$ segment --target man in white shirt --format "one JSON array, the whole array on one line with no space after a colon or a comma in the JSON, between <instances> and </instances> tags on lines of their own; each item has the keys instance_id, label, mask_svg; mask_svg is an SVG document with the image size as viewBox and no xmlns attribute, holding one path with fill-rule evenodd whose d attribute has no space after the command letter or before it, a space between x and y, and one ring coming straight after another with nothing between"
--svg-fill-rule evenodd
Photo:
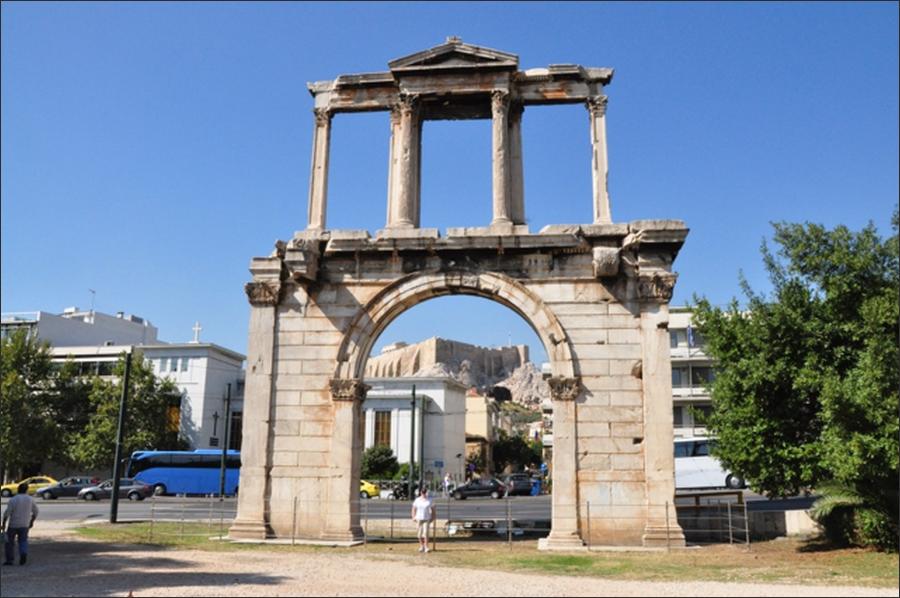
<instances>
[{"instance_id":1,"label":"man in white shirt","mask_svg":"<svg viewBox=\"0 0 900 598\"><path fill-rule=\"evenodd\" d=\"M11 498L3 514L1 528L7 530L7 537L5 547L5 559L3 565L13 565L15 539L18 538L20 565L25 565L27 561L28 545L28 532L38 514L39 510L33 498L28 495L28 484L23 483L18 486L16 496Z\"/></svg>"},{"instance_id":2,"label":"man in white shirt","mask_svg":"<svg viewBox=\"0 0 900 598\"><path fill-rule=\"evenodd\" d=\"M429 553L428 545L428 531L431 524L436 519L436 511L431 500L428 496L428 490L421 487L419 495L412 504L411 517L416 523L417 527L417 535L420 545L419 552Z\"/></svg>"}]
</instances>

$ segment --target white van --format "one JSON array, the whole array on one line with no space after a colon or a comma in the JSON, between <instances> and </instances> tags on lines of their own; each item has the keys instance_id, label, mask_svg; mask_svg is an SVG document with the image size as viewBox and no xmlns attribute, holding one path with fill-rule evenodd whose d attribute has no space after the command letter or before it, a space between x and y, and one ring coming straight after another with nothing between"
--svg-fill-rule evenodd
<instances>
[{"instance_id":1,"label":"white van","mask_svg":"<svg viewBox=\"0 0 900 598\"><path fill-rule=\"evenodd\" d=\"M724 470L718 460L710 454L710 446L715 443L715 439L705 438L683 438L674 440L674 448L676 489L719 488L740 489L745 487L745 481L739 476Z\"/></svg>"}]
</instances>

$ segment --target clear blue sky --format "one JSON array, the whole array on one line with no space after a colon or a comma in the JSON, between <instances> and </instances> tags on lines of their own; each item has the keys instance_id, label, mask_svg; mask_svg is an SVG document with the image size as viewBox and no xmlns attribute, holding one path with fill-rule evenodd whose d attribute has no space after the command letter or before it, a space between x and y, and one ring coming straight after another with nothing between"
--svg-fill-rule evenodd
<instances>
[{"instance_id":1,"label":"clear blue sky","mask_svg":"<svg viewBox=\"0 0 900 598\"><path fill-rule=\"evenodd\" d=\"M152 320L165 341L189 341L194 320L202 322L202 339L245 352L249 308L242 289L251 256L268 255L275 239L286 239L305 226L312 116L306 83L343 74L386 70L388 61L439 44L450 34L472 43L518 54L522 69L562 63L615 67L607 115L612 211L616 222L645 218L682 218L692 230L675 266L680 275L673 303L681 305L698 293L720 304L739 294L738 273L742 269L754 288L767 289L758 249L773 220L810 221L861 228L871 219L885 235L898 197L898 7L897 3L691 3L346 3L2 3L2 311L60 310L69 305L90 306L89 288L96 289L96 310L132 312ZM591 221L590 148L586 109L573 106L528 109L523 122L526 211L532 232L548 224ZM423 142L423 226L486 225L490 220L490 121L427 122ZM329 227L377 230L385 224L388 115L381 113L335 117L330 178ZM530 329L512 312L479 299L447 298L420 305L399 318L378 343L441 336L482 344L531 343L535 360L543 353Z\"/></svg>"}]
</instances>

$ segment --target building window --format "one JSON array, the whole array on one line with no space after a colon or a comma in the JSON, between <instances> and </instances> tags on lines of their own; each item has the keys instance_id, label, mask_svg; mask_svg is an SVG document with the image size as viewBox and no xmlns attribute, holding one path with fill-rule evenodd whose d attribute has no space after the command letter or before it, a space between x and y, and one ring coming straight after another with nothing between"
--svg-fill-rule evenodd
<instances>
[{"instance_id":1,"label":"building window","mask_svg":"<svg viewBox=\"0 0 900 598\"><path fill-rule=\"evenodd\" d=\"M711 367L692 367L692 373L691 380L693 386L708 386L714 379L714 373Z\"/></svg>"},{"instance_id":2,"label":"building window","mask_svg":"<svg viewBox=\"0 0 900 598\"><path fill-rule=\"evenodd\" d=\"M695 426L706 426L712 411L711 405L692 405L691 409L695 422Z\"/></svg>"},{"instance_id":3,"label":"building window","mask_svg":"<svg viewBox=\"0 0 900 598\"><path fill-rule=\"evenodd\" d=\"M231 414L230 430L229 431L228 449L240 451L242 442L242 412L236 412Z\"/></svg>"},{"instance_id":4,"label":"building window","mask_svg":"<svg viewBox=\"0 0 900 598\"><path fill-rule=\"evenodd\" d=\"M188 357L185 357L181 358L181 371L185 373L188 369L189 358Z\"/></svg>"},{"instance_id":5,"label":"building window","mask_svg":"<svg viewBox=\"0 0 900 598\"><path fill-rule=\"evenodd\" d=\"M167 406L166 417L166 430L171 433L177 433L180 429L180 416L181 412L180 399L178 397L177 402L173 401Z\"/></svg>"},{"instance_id":6,"label":"building window","mask_svg":"<svg viewBox=\"0 0 900 598\"><path fill-rule=\"evenodd\" d=\"M674 428L680 428L685 427L684 420L684 407L680 406L675 406L673 410L674 420Z\"/></svg>"},{"instance_id":7,"label":"building window","mask_svg":"<svg viewBox=\"0 0 900 598\"><path fill-rule=\"evenodd\" d=\"M113 376L114 372L115 363L107 361L108 362L98 362L98 376Z\"/></svg>"},{"instance_id":8,"label":"building window","mask_svg":"<svg viewBox=\"0 0 900 598\"><path fill-rule=\"evenodd\" d=\"M683 367L672 367L672 388L684 388L688 386L688 375L687 368Z\"/></svg>"},{"instance_id":9,"label":"building window","mask_svg":"<svg viewBox=\"0 0 900 598\"><path fill-rule=\"evenodd\" d=\"M169 370L172 372L177 372L178 370L178 358L176 357L172 357L174 358L171 358L170 366Z\"/></svg>"},{"instance_id":10,"label":"building window","mask_svg":"<svg viewBox=\"0 0 900 598\"><path fill-rule=\"evenodd\" d=\"M164 373L166 371L167 359L163 358L159 360L159 371L160 373Z\"/></svg>"},{"instance_id":11,"label":"building window","mask_svg":"<svg viewBox=\"0 0 900 598\"><path fill-rule=\"evenodd\" d=\"M375 423L374 446L390 446L391 436L391 411L375 411Z\"/></svg>"},{"instance_id":12,"label":"building window","mask_svg":"<svg viewBox=\"0 0 900 598\"><path fill-rule=\"evenodd\" d=\"M678 346L678 338L677 331L675 330L671 330L669 331L670 343L670 348L677 348Z\"/></svg>"}]
</instances>

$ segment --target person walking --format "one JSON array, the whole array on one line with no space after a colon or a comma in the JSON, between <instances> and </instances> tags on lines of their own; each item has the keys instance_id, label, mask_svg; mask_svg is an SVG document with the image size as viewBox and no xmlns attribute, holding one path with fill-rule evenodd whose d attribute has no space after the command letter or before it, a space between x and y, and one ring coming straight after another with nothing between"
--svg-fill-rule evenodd
<instances>
[{"instance_id":1,"label":"person walking","mask_svg":"<svg viewBox=\"0 0 900 598\"><path fill-rule=\"evenodd\" d=\"M447 472L444 477L443 482L443 492L445 497L450 497L450 489L452 482L452 480L449 472Z\"/></svg>"},{"instance_id":2,"label":"person walking","mask_svg":"<svg viewBox=\"0 0 900 598\"><path fill-rule=\"evenodd\" d=\"M411 518L415 521L417 528L417 535L420 545L418 552L429 553L428 542L428 537L429 527L436 517L436 510L431 500L428 496L428 490L421 487L419 495L413 503L411 511Z\"/></svg>"},{"instance_id":3,"label":"person walking","mask_svg":"<svg viewBox=\"0 0 900 598\"><path fill-rule=\"evenodd\" d=\"M3 565L14 565L14 543L18 538L19 565L27 564L28 546L28 533L38 515L39 511L35 501L28 493L28 484L23 483L18 486L16 495L10 499L3 514L0 529L5 529L7 533L5 548L5 559Z\"/></svg>"}]
</instances>

